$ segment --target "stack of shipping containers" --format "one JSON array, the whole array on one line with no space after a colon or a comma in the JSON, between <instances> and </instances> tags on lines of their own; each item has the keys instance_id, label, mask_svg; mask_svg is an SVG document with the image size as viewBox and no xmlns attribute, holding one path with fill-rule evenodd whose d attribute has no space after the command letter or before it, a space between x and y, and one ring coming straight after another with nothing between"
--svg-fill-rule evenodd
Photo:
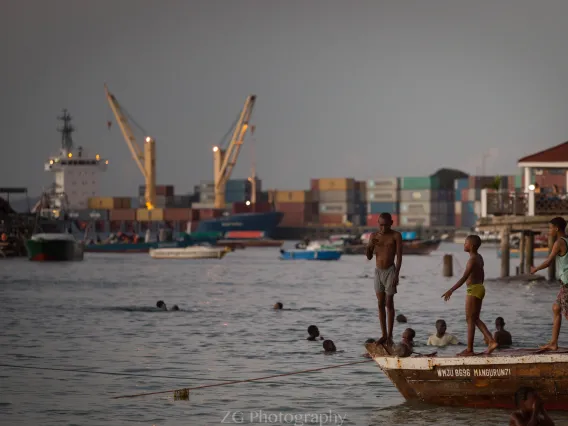
<instances>
[{"instance_id":1,"label":"stack of shipping containers","mask_svg":"<svg viewBox=\"0 0 568 426\"><path fill-rule=\"evenodd\" d=\"M440 193L439 192L440 186L438 177L430 176L432 177L406 177L400 178L400 197L399 208L400 212L399 219L400 226L438 226L439 219L441 214L439 204Z\"/></svg>"},{"instance_id":2,"label":"stack of shipping containers","mask_svg":"<svg viewBox=\"0 0 568 426\"><path fill-rule=\"evenodd\" d=\"M319 204L319 223L323 225L340 225L346 222L353 222L355 214L355 180L352 178L322 178L317 180L317 197Z\"/></svg>"},{"instance_id":3,"label":"stack of shipping containers","mask_svg":"<svg viewBox=\"0 0 568 426\"><path fill-rule=\"evenodd\" d=\"M294 191L275 191L275 210L284 213L280 226L285 227L302 227L312 223L317 222L318 206L313 200L311 191L299 190Z\"/></svg>"},{"instance_id":4,"label":"stack of shipping containers","mask_svg":"<svg viewBox=\"0 0 568 426\"><path fill-rule=\"evenodd\" d=\"M393 226L399 226L399 178L383 178L366 181L366 193L367 209L366 226L376 226L378 222L378 218L381 213L390 213L393 220Z\"/></svg>"},{"instance_id":5,"label":"stack of shipping containers","mask_svg":"<svg viewBox=\"0 0 568 426\"><path fill-rule=\"evenodd\" d=\"M367 181L355 181L355 213L352 221L354 225L366 226L367 222Z\"/></svg>"}]
</instances>

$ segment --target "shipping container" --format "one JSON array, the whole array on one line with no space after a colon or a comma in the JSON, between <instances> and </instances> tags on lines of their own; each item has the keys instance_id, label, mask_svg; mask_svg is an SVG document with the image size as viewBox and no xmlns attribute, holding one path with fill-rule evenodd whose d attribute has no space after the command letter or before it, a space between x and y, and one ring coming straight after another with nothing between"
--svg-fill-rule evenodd
<instances>
[{"instance_id":1,"label":"shipping container","mask_svg":"<svg viewBox=\"0 0 568 426\"><path fill-rule=\"evenodd\" d=\"M470 188L469 187L469 178L462 178L458 179L455 179L454 184L454 189L457 191L455 192L459 191Z\"/></svg>"},{"instance_id":2,"label":"shipping container","mask_svg":"<svg viewBox=\"0 0 568 426\"><path fill-rule=\"evenodd\" d=\"M311 179L310 182L310 190L313 192L318 192L319 190L319 179Z\"/></svg>"},{"instance_id":3,"label":"shipping container","mask_svg":"<svg viewBox=\"0 0 568 426\"><path fill-rule=\"evenodd\" d=\"M300 212L309 211L313 212L317 212L317 203L275 203L275 210L285 213L296 213Z\"/></svg>"},{"instance_id":4,"label":"shipping container","mask_svg":"<svg viewBox=\"0 0 568 426\"><path fill-rule=\"evenodd\" d=\"M157 185L155 188L156 191L156 195L165 196L174 196L174 186L172 185Z\"/></svg>"},{"instance_id":5,"label":"shipping container","mask_svg":"<svg viewBox=\"0 0 568 426\"><path fill-rule=\"evenodd\" d=\"M255 212L259 213L272 211L272 207L270 203L266 202L257 202L254 204L247 204L247 202L236 202L232 204L232 214L251 213Z\"/></svg>"},{"instance_id":6,"label":"shipping container","mask_svg":"<svg viewBox=\"0 0 568 426\"><path fill-rule=\"evenodd\" d=\"M200 210L201 209L214 209L215 207L213 202L209 202L205 203L200 202L198 203L193 203L192 205L192 209Z\"/></svg>"},{"instance_id":7,"label":"shipping container","mask_svg":"<svg viewBox=\"0 0 568 426\"><path fill-rule=\"evenodd\" d=\"M109 220L112 221L132 221L136 220L136 209L117 209L113 210L109 210Z\"/></svg>"},{"instance_id":8,"label":"shipping container","mask_svg":"<svg viewBox=\"0 0 568 426\"><path fill-rule=\"evenodd\" d=\"M351 190L346 191L344 190L330 190L326 191L319 191L319 203L337 203L341 202L354 203L355 201L355 192Z\"/></svg>"},{"instance_id":9,"label":"shipping container","mask_svg":"<svg viewBox=\"0 0 568 426\"><path fill-rule=\"evenodd\" d=\"M471 188L468 190L467 201L477 201L481 199L481 189L479 188Z\"/></svg>"},{"instance_id":10,"label":"shipping container","mask_svg":"<svg viewBox=\"0 0 568 426\"><path fill-rule=\"evenodd\" d=\"M251 186L251 182L247 179L232 179L227 181L226 186L226 192L233 191L237 192L242 191L249 191L250 193ZM257 182L257 187L258 185L258 180ZM259 189L261 188L256 188Z\"/></svg>"},{"instance_id":11,"label":"shipping container","mask_svg":"<svg viewBox=\"0 0 568 426\"><path fill-rule=\"evenodd\" d=\"M318 189L320 193L324 191L335 190L343 190L345 191L354 189L355 181L353 178L320 178L318 185Z\"/></svg>"},{"instance_id":12,"label":"shipping container","mask_svg":"<svg viewBox=\"0 0 568 426\"><path fill-rule=\"evenodd\" d=\"M434 191L430 190L400 190L399 200L402 202L428 202L433 200Z\"/></svg>"},{"instance_id":13,"label":"shipping container","mask_svg":"<svg viewBox=\"0 0 568 426\"><path fill-rule=\"evenodd\" d=\"M472 214L479 215L481 214L481 202L479 201L469 201L464 203L463 202L462 211L462 215Z\"/></svg>"},{"instance_id":14,"label":"shipping container","mask_svg":"<svg viewBox=\"0 0 568 426\"><path fill-rule=\"evenodd\" d=\"M438 189L440 183L438 178L434 176L428 177L406 177L400 178L400 186L401 190L417 190Z\"/></svg>"},{"instance_id":15,"label":"shipping container","mask_svg":"<svg viewBox=\"0 0 568 426\"><path fill-rule=\"evenodd\" d=\"M230 231L226 233L225 233L224 237L228 239L259 239L264 238L265 235L263 231L253 230L249 230L251 231Z\"/></svg>"},{"instance_id":16,"label":"shipping container","mask_svg":"<svg viewBox=\"0 0 568 426\"><path fill-rule=\"evenodd\" d=\"M222 209L207 208L203 208L198 210L198 216L199 220L204 220L216 218L220 217L223 213Z\"/></svg>"},{"instance_id":17,"label":"shipping container","mask_svg":"<svg viewBox=\"0 0 568 426\"><path fill-rule=\"evenodd\" d=\"M354 191L356 192L360 192L365 193L367 189L367 182L365 181L360 181L356 180L354 184Z\"/></svg>"},{"instance_id":18,"label":"shipping container","mask_svg":"<svg viewBox=\"0 0 568 426\"><path fill-rule=\"evenodd\" d=\"M306 211L307 212L285 212L282 220L279 225L285 227L302 227L306 225L314 222L317 217Z\"/></svg>"},{"instance_id":19,"label":"shipping container","mask_svg":"<svg viewBox=\"0 0 568 426\"><path fill-rule=\"evenodd\" d=\"M115 209L130 208L130 197L92 197L88 199L88 209L101 209L108 210Z\"/></svg>"},{"instance_id":20,"label":"shipping container","mask_svg":"<svg viewBox=\"0 0 568 426\"><path fill-rule=\"evenodd\" d=\"M429 202L401 202L399 205L399 211L401 215L430 215L432 212L433 203Z\"/></svg>"},{"instance_id":21,"label":"shipping container","mask_svg":"<svg viewBox=\"0 0 568 426\"><path fill-rule=\"evenodd\" d=\"M399 207L398 203L394 202L370 202L367 206L367 213L372 214L379 214L384 212L386 213L397 214L399 211Z\"/></svg>"},{"instance_id":22,"label":"shipping container","mask_svg":"<svg viewBox=\"0 0 568 426\"><path fill-rule=\"evenodd\" d=\"M354 204L348 203L319 203L319 212L326 214L340 214L344 215L349 214L354 214Z\"/></svg>"},{"instance_id":23,"label":"shipping container","mask_svg":"<svg viewBox=\"0 0 568 426\"><path fill-rule=\"evenodd\" d=\"M462 191L463 190L457 189L456 188L454 196L454 200L457 202L462 201L462 195L461 197Z\"/></svg>"},{"instance_id":24,"label":"shipping container","mask_svg":"<svg viewBox=\"0 0 568 426\"><path fill-rule=\"evenodd\" d=\"M239 191L227 191L225 195L225 201L228 203L241 202L250 201L250 193L243 192Z\"/></svg>"},{"instance_id":25,"label":"shipping container","mask_svg":"<svg viewBox=\"0 0 568 426\"><path fill-rule=\"evenodd\" d=\"M389 178L381 178L369 180L367 182L367 191L374 190L382 190L391 191L399 189L399 178L395 177Z\"/></svg>"},{"instance_id":26,"label":"shipping container","mask_svg":"<svg viewBox=\"0 0 568 426\"><path fill-rule=\"evenodd\" d=\"M294 191L277 191L275 195L275 201L278 203L303 203L312 202L311 191L299 190Z\"/></svg>"},{"instance_id":27,"label":"shipping container","mask_svg":"<svg viewBox=\"0 0 568 426\"><path fill-rule=\"evenodd\" d=\"M397 189L390 190L372 189L367 188L367 202L399 202L400 193Z\"/></svg>"},{"instance_id":28,"label":"shipping container","mask_svg":"<svg viewBox=\"0 0 568 426\"><path fill-rule=\"evenodd\" d=\"M462 211L462 202L456 201L454 204L454 211L456 215L461 215Z\"/></svg>"},{"instance_id":29,"label":"shipping container","mask_svg":"<svg viewBox=\"0 0 568 426\"><path fill-rule=\"evenodd\" d=\"M179 208L187 208L191 207L191 202L192 200L190 196L186 195L174 195L172 203L172 207Z\"/></svg>"},{"instance_id":30,"label":"shipping container","mask_svg":"<svg viewBox=\"0 0 568 426\"><path fill-rule=\"evenodd\" d=\"M409 215L400 213L399 217L400 225L403 226L415 226L417 227L422 226L426 227L431 225L431 215L417 215L411 214Z\"/></svg>"},{"instance_id":31,"label":"shipping container","mask_svg":"<svg viewBox=\"0 0 568 426\"><path fill-rule=\"evenodd\" d=\"M522 189L524 185L523 184L523 176L519 175L515 176L515 189Z\"/></svg>"},{"instance_id":32,"label":"shipping container","mask_svg":"<svg viewBox=\"0 0 568 426\"><path fill-rule=\"evenodd\" d=\"M318 219L320 224L323 225L342 225L345 221L345 215L341 214L336 214L320 213Z\"/></svg>"},{"instance_id":33,"label":"shipping container","mask_svg":"<svg viewBox=\"0 0 568 426\"><path fill-rule=\"evenodd\" d=\"M163 216L165 221L184 221L197 220L198 218L197 211L195 211L190 208L166 208L163 212Z\"/></svg>"},{"instance_id":34,"label":"shipping container","mask_svg":"<svg viewBox=\"0 0 568 426\"><path fill-rule=\"evenodd\" d=\"M469 189L465 189L461 191L461 200L462 202L466 202L469 201Z\"/></svg>"},{"instance_id":35,"label":"shipping container","mask_svg":"<svg viewBox=\"0 0 568 426\"><path fill-rule=\"evenodd\" d=\"M163 214L164 210L160 208L155 208L151 210L143 209L136 209L136 219L138 222L157 221L163 221L164 219Z\"/></svg>"}]
</instances>

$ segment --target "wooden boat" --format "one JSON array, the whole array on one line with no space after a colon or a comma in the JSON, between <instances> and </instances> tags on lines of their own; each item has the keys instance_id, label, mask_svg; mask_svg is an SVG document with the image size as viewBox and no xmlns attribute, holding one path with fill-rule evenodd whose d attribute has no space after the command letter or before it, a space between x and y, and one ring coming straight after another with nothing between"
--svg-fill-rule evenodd
<instances>
[{"instance_id":1,"label":"wooden boat","mask_svg":"<svg viewBox=\"0 0 568 426\"><path fill-rule=\"evenodd\" d=\"M215 247L195 246L191 246L183 248L164 248L150 249L149 252L150 256L155 259L221 259L232 249Z\"/></svg>"},{"instance_id":2,"label":"wooden boat","mask_svg":"<svg viewBox=\"0 0 568 426\"><path fill-rule=\"evenodd\" d=\"M296 249L292 250L282 250L281 248L280 253L281 253L280 260L315 260L324 261L339 260L342 254L342 251L332 250L300 250Z\"/></svg>"},{"instance_id":3,"label":"wooden boat","mask_svg":"<svg viewBox=\"0 0 568 426\"><path fill-rule=\"evenodd\" d=\"M32 235L30 239L25 242L29 260L34 261L82 261L84 258L84 247L82 243L77 241L72 234L64 233L40 233Z\"/></svg>"},{"instance_id":4,"label":"wooden boat","mask_svg":"<svg viewBox=\"0 0 568 426\"><path fill-rule=\"evenodd\" d=\"M514 395L519 386L529 386L535 388L543 400L546 410L568 410L568 349L542 353L535 349L501 350L489 355L481 355L469 357L458 357L454 356L442 357L415 356L403 358L389 355L385 346L374 343L364 345L368 352L406 400L423 402L436 405L469 407L474 408L502 408L511 409L515 408Z\"/></svg>"}]
</instances>

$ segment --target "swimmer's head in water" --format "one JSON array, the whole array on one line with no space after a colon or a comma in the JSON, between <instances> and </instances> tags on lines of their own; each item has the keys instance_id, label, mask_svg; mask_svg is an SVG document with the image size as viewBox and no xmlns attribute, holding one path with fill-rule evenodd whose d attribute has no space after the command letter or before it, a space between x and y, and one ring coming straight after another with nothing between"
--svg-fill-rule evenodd
<instances>
[{"instance_id":1,"label":"swimmer's head in water","mask_svg":"<svg viewBox=\"0 0 568 426\"><path fill-rule=\"evenodd\" d=\"M173 305L172 310L174 311L178 311L180 310L178 306L177 305Z\"/></svg>"},{"instance_id":2,"label":"swimmer's head in water","mask_svg":"<svg viewBox=\"0 0 568 426\"><path fill-rule=\"evenodd\" d=\"M398 314L396 318L397 322L401 323L405 323L407 322L407 318L402 314Z\"/></svg>"},{"instance_id":3,"label":"swimmer's head in water","mask_svg":"<svg viewBox=\"0 0 568 426\"><path fill-rule=\"evenodd\" d=\"M162 309L166 308L166 307L165 303L161 300L159 300L156 304L157 308Z\"/></svg>"},{"instance_id":4,"label":"swimmer's head in water","mask_svg":"<svg viewBox=\"0 0 568 426\"><path fill-rule=\"evenodd\" d=\"M336 346L335 346L333 341L331 340L325 340L323 343L323 347L326 352L335 352L336 350Z\"/></svg>"},{"instance_id":5,"label":"swimmer's head in water","mask_svg":"<svg viewBox=\"0 0 568 426\"><path fill-rule=\"evenodd\" d=\"M497 317L495 321L495 325L497 330L500 330L504 328L505 324L505 322L503 318L501 317Z\"/></svg>"},{"instance_id":6,"label":"swimmer's head in water","mask_svg":"<svg viewBox=\"0 0 568 426\"><path fill-rule=\"evenodd\" d=\"M444 335L446 331L447 327L445 320L441 319L440 319L436 321L436 325L437 335L440 337Z\"/></svg>"},{"instance_id":7,"label":"swimmer's head in water","mask_svg":"<svg viewBox=\"0 0 568 426\"><path fill-rule=\"evenodd\" d=\"M310 336L315 338L320 336L320 333L318 327L314 325L310 325L307 330L309 335Z\"/></svg>"},{"instance_id":8,"label":"swimmer's head in water","mask_svg":"<svg viewBox=\"0 0 568 426\"><path fill-rule=\"evenodd\" d=\"M273 308L277 310L282 309L283 309L283 304L281 302L277 302L277 304L276 302Z\"/></svg>"}]
</instances>

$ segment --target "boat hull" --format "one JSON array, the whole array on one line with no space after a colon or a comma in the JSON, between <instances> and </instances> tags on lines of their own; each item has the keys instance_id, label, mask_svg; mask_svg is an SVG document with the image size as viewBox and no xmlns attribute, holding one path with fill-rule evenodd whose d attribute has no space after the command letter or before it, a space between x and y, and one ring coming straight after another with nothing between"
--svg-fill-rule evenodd
<instances>
[{"instance_id":1,"label":"boat hull","mask_svg":"<svg viewBox=\"0 0 568 426\"><path fill-rule=\"evenodd\" d=\"M220 232L225 233L233 231L263 231L265 237L270 237L282 219L284 214L280 212L267 212L263 213L248 213L238 214L207 220L201 220L198 225L197 232Z\"/></svg>"},{"instance_id":2,"label":"boat hull","mask_svg":"<svg viewBox=\"0 0 568 426\"><path fill-rule=\"evenodd\" d=\"M367 351L407 401L418 401L435 405L477 408L502 408L511 409L515 407L514 395L520 386L532 386L543 399L546 409L568 411L568 349L538 355L536 350L514 350L497 352L490 356L460 357L412 357L402 358L385 355L378 344L366 344Z\"/></svg>"},{"instance_id":3,"label":"boat hull","mask_svg":"<svg viewBox=\"0 0 568 426\"><path fill-rule=\"evenodd\" d=\"M278 247L282 246L283 242L279 240L261 239L223 239L225 240L220 240L215 243L219 246L226 246L249 247Z\"/></svg>"},{"instance_id":4,"label":"boat hull","mask_svg":"<svg viewBox=\"0 0 568 426\"><path fill-rule=\"evenodd\" d=\"M228 251L227 249L213 248L198 248L189 247L187 248L157 249L153 249L149 251L150 256L155 259L222 259Z\"/></svg>"},{"instance_id":5,"label":"boat hull","mask_svg":"<svg viewBox=\"0 0 568 426\"><path fill-rule=\"evenodd\" d=\"M82 261L84 257L84 246L80 243L68 240L47 240L43 241L39 240L28 240L26 243L26 248L29 260L34 261Z\"/></svg>"},{"instance_id":6,"label":"boat hull","mask_svg":"<svg viewBox=\"0 0 568 426\"><path fill-rule=\"evenodd\" d=\"M281 250L281 254L280 259L285 260L309 260L328 261L339 260L342 254L340 251L328 250L313 251L305 250L291 250L289 251Z\"/></svg>"},{"instance_id":7,"label":"boat hull","mask_svg":"<svg viewBox=\"0 0 568 426\"><path fill-rule=\"evenodd\" d=\"M150 249L165 248L177 248L184 247L184 245L177 242L172 242L164 243L152 242L148 243L142 242L140 243L113 243L91 244L85 246L85 252L90 253L148 253Z\"/></svg>"}]
</instances>

